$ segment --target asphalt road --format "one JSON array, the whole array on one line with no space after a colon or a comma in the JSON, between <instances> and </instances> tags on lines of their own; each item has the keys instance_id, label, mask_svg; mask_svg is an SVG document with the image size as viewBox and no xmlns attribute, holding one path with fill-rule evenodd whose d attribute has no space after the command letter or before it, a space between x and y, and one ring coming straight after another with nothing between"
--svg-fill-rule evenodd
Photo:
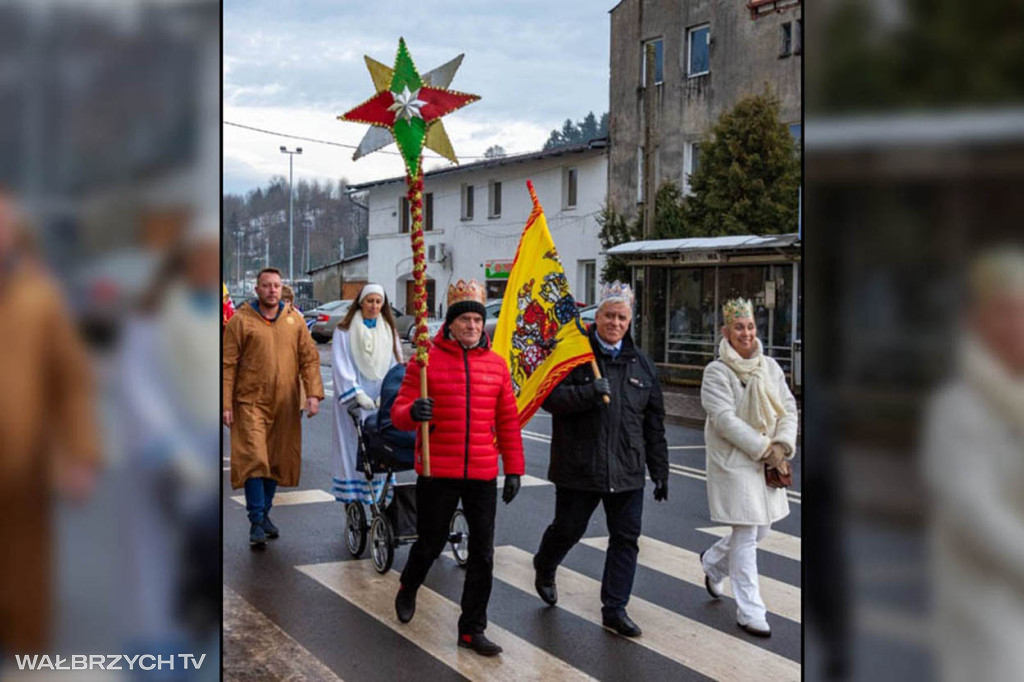
<instances>
[{"instance_id":1,"label":"asphalt road","mask_svg":"<svg viewBox=\"0 0 1024 682\"><path fill-rule=\"evenodd\" d=\"M336 403L328 365L321 368L330 394L317 417L303 420L304 457L301 485L295 489L281 489L273 517L283 534L261 553L249 550L246 514L223 471L225 598L238 609L225 607L225 676L237 679L252 675L270 678L287 674L351 682L369 680L551 679L652 680L741 679L794 680L800 677L801 643L800 493L793 490L790 516L777 524L757 556L773 637L764 641L738 630L732 599L709 600L697 556L717 539L707 508L703 438L699 430L667 425L671 467L669 501L654 503L651 483L646 492L640 558L629 613L645 632L637 641L621 637L601 628L599 590L607 532L602 510L596 511L583 541L571 551L558 574L561 602L550 609L533 593L530 559L554 511L554 487L545 481L551 418L541 411L523 431L527 474L520 494L508 507L499 501L496 522L495 582L489 607L489 636L507 649L499 659L484 659L456 647L456 622L463 575L447 550L433 567L421 593L415 620L402 626L393 613L394 591L409 548L398 547L391 573L378 577L366 553L357 561L344 548L344 507L329 496L333 413Z\"/></svg>"}]
</instances>

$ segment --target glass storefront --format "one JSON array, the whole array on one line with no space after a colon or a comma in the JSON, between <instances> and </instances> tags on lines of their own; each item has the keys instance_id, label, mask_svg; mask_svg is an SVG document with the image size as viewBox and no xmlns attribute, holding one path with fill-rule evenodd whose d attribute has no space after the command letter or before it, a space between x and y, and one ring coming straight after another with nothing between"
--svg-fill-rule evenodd
<instances>
[{"instance_id":1,"label":"glass storefront","mask_svg":"<svg viewBox=\"0 0 1024 682\"><path fill-rule=\"evenodd\" d=\"M768 354L775 358L786 372L792 372L794 337L799 340L799 325L794 330L794 315L798 318L799 300L794 302L793 293L796 286L797 264L791 262L774 265L678 267L650 267L651 285L649 289L655 294L650 343L641 342L641 346L657 362L683 366L704 366L716 356L722 322L721 307L729 298L742 297L751 300L754 306L758 335ZM644 292L641 285L638 291L638 301Z\"/></svg>"}]
</instances>

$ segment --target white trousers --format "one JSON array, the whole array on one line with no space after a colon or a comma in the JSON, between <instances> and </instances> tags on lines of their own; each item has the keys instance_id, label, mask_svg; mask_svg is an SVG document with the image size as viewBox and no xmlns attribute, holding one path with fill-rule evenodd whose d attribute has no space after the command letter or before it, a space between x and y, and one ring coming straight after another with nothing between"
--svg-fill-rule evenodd
<instances>
[{"instance_id":1,"label":"white trousers","mask_svg":"<svg viewBox=\"0 0 1024 682\"><path fill-rule=\"evenodd\" d=\"M771 525L732 525L732 533L720 539L705 552L702 562L704 571L713 582L720 582L726 577L730 578L737 607L737 620L744 625L766 621L766 608L760 596L756 554L757 544L767 536Z\"/></svg>"}]
</instances>

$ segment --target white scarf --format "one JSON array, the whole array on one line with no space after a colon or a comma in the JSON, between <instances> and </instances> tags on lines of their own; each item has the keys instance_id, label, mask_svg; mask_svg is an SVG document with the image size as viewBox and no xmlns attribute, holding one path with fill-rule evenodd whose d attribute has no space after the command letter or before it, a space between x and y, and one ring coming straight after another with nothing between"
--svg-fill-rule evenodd
<instances>
[{"instance_id":1,"label":"white scarf","mask_svg":"<svg viewBox=\"0 0 1024 682\"><path fill-rule=\"evenodd\" d=\"M366 377L373 380L382 380L390 367L390 360L394 350L394 338L390 325L382 317L378 317L376 326L372 329L365 326L361 311L357 311L352 318L349 328L350 348L354 363L361 374Z\"/></svg>"},{"instance_id":2,"label":"white scarf","mask_svg":"<svg viewBox=\"0 0 1024 682\"><path fill-rule=\"evenodd\" d=\"M754 355L748 359L742 358L724 336L719 345L719 359L737 374L745 388L737 406L737 413L740 418L763 434L773 437L779 417L785 414L785 409L776 394L767 371L767 365L759 339L755 339L756 347Z\"/></svg>"},{"instance_id":3,"label":"white scarf","mask_svg":"<svg viewBox=\"0 0 1024 682\"><path fill-rule=\"evenodd\" d=\"M966 379L984 398L986 403L1004 420L1018 428L1024 423L1024 380L1012 377L1010 373L983 345L974 335L967 335L962 341L960 349L960 362L961 370Z\"/></svg>"},{"instance_id":4,"label":"white scarf","mask_svg":"<svg viewBox=\"0 0 1024 682\"><path fill-rule=\"evenodd\" d=\"M184 286L176 285L167 293L163 307L159 314L158 326L162 339L163 351L167 366L167 375L175 386L182 406L199 425L219 413L218 377L220 372L219 349L221 336L216 332L219 318L216 298L208 313L204 315L190 304L188 291Z\"/></svg>"}]
</instances>

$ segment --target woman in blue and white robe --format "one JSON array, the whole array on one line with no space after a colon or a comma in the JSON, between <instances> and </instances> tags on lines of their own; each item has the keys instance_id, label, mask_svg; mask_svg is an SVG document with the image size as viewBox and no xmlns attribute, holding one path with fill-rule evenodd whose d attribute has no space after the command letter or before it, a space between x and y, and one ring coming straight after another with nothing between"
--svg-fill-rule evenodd
<instances>
[{"instance_id":1,"label":"woman in blue and white robe","mask_svg":"<svg viewBox=\"0 0 1024 682\"><path fill-rule=\"evenodd\" d=\"M333 333L332 350L332 368L334 388L337 402L334 412L334 447L332 455L332 491L336 500L347 504L357 502L368 504L379 494L385 480L381 475L374 478L372 489L363 472L357 468L357 434L347 408L353 401L360 406L359 415L363 419L377 409L383 378L391 367L403 362L401 344L383 286L369 283L361 289L354 304Z\"/></svg>"}]
</instances>

